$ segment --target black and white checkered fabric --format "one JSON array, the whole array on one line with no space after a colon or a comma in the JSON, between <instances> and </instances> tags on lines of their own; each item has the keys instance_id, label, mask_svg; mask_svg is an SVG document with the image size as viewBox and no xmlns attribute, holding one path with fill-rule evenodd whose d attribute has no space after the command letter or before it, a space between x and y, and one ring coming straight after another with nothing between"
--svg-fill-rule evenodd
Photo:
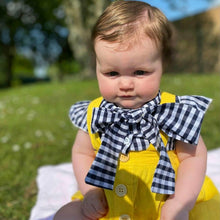
<instances>
[{"instance_id":1,"label":"black and white checkered fabric","mask_svg":"<svg viewBox=\"0 0 220 220\"><path fill-rule=\"evenodd\" d=\"M75 126L80 129L88 133L87 122L87 109L90 102L91 101L80 101L71 106L69 113L70 120L71 120L74 125Z\"/></svg>"},{"instance_id":2,"label":"black and white checkered fabric","mask_svg":"<svg viewBox=\"0 0 220 220\"><path fill-rule=\"evenodd\" d=\"M160 105L160 92L157 97L151 101L147 103L140 109L123 109L118 107L113 104L103 100L99 108L94 108L91 129L93 133L98 132L102 134L101 139L102 143L94 161L86 177L86 183L108 189L113 189L117 166L120 153L126 154L130 151L139 151L146 150L151 142L160 154L160 158L156 168L151 188L152 192L163 194L173 194L175 189L175 173L170 162L167 152L167 147L165 147L159 132L161 130L167 134L172 139L180 140L192 144L197 144L200 132L201 124L206 110L210 104L211 100L205 97L197 96L176 96L176 103L168 103Z\"/></svg>"}]
</instances>

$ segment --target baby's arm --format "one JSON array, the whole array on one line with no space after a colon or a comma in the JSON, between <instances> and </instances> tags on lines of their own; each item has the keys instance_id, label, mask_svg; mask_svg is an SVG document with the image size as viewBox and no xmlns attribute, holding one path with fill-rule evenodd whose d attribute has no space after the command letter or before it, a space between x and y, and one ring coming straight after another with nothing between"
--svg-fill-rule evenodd
<instances>
[{"instance_id":1,"label":"baby's arm","mask_svg":"<svg viewBox=\"0 0 220 220\"><path fill-rule=\"evenodd\" d=\"M107 204L103 189L95 187L96 186L89 185L85 183L85 178L88 172L95 157L95 154L88 134L81 130L79 130L76 137L72 150L72 162L75 175L78 185L79 188L81 192L84 196L84 199L82 203L82 211L85 216L90 218L93 219L97 219L104 216L107 212Z\"/></svg>"},{"instance_id":2,"label":"baby's arm","mask_svg":"<svg viewBox=\"0 0 220 220\"><path fill-rule=\"evenodd\" d=\"M90 140L89 135L85 132L81 130L80 129L77 133L74 144L72 148L72 163L74 171L75 176L78 184L79 189L84 196L89 190L94 189L94 187L85 183L85 178L88 172L95 157L95 154L92 146Z\"/></svg>"},{"instance_id":3,"label":"baby's arm","mask_svg":"<svg viewBox=\"0 0 220 220\"><path fill-rule=\"evenodd\" d=\"M167 200L162 208L161 215L161 220L167 220L165 219L174 220L188 220L189 211L193 208L197 198L202 186L205 176L206 171L207 155L206 147L201 137L200 136L199 141L197 146L195 146L179 141L176 143L176 147L177 155L179 159L180 163L178 170L176 182L175 187L175 194L170 196Z\"/></svg>"}]
</instances>

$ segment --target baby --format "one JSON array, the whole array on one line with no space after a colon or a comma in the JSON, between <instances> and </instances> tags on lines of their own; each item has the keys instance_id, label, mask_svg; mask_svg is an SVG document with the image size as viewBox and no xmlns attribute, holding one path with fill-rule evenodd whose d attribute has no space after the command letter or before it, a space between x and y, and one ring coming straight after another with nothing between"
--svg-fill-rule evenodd
<instances>
[{"instance_id":1,"label":"baby","mask_svg":"<svg viewBox=\"0 0 220 220\"><path fill-rule=\"evenodd\" d=\"M92 31L92 40L96 57L96 71L99 88L102 97L91 102L85 101L77 103L70 108L70 117L75 126L79 128L72 151L72 160L75 176L78 182L79 190L73 197L71 202L60 209L55 216L54 220L81 219L126 219L143 220L147 219L160 220L185 220L190 219L201 220L210 219L215 220L220 219L220 195L210 179L205 177L207 152L206 147L200 134L202 120L211 100L205 97L197 96L178 96L160 91L160 82L163 72L163 68L170 56L172 47L172 33L170 24L162 12L146 3L138 1L123 1L119 0L112 3L99 18Z\"/></svg>"}]
</instances>

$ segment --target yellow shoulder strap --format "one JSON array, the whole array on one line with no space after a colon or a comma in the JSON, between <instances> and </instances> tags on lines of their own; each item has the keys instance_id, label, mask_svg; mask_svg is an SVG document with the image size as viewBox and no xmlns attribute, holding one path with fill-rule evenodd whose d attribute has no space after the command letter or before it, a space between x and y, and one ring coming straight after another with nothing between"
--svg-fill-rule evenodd
<instances>
[{"instance_id":1,"label":"yellow shoulder strap","mask_svg":"<svg viewBox=\"0 0 220 220\"><path fill-rule=\"evenodd\" d=\"M91 141L92 145L95 150L98 150L101 144L101 141L98 133L94 133L94 135L91 131L91 127L92 119L93 108L98 107L99 107L103 99L104 98L100 97L96 99L91 102L88 107L87 112L87 125L88 131Z\"/></svg>"},{"instance_id":2,"label":"yellow shoulder strap","mask_svg":"<svg viewBox=\"0 0 220 220\"><path fill-rule=\"evenodd\" d=\"M161 95L161 100L160 104L170 103L174 103L176 100L176 96L170 93L166 92L162 92Z\"/></svg>"},{"instance_id":3,"label":"yellow shoulder strap","mask_svg":"<svg viewBox=\"0 0 220 220\"><path fill-rule=\"evenodd\" d=\"M160 104L170 103L174 103L176 100L176 96L170 93L164 92L162 92L161 95L161 100ZM163 131L160 131L160 134L163 142L165 146L167 145L168 137Z\"/></svg>"},{"instance_id":4,"label":"yellow shoulder strap","mask_svg":"<svg viewBox=\"0 0 220 220\"><path fill-rule=\"evenodd\" d=\"M92 116L93 108L98 107L99 107L103 99L103 97L99 97L91 102L88 107L87 114L87 125L88 131L91 141L92 144L94 149L98 151L99 148L101 144L101 140L98 133L92 134L91 132L91 128ZM176 96L172 94L166 92L162 92L161 95L161 102L160 104L170 103L174 103L176 99ZM168 139L168 137L164 132L160 131L161 136L163 141L165 145L166 146Z\"/></svg>"}]
</instances>

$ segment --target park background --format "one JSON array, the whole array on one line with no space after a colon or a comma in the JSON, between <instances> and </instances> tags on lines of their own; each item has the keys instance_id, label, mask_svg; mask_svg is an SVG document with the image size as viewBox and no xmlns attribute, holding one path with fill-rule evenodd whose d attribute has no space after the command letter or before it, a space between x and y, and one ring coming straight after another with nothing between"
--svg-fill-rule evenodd
<instances>
[{"instance_id":1,"label":"park background","mask_svg":"<svg viewBox=\"0 0 220 220\"><path fill-rule=\"evenodd\" d=\"M2 0L0 4L0 11L1 15L0 22L0 219L28 219L32 208L36 201L37 189L36 183L37 169L41 166L51 164L53 165L71 161L71 149L76 131L71 124L68 118L68 112L71 105L78 100L93 99L99 95L95 74L94 57L91 51L90 38L91 27L104 8L112 1L108 0L56 0L52 1L28 0ZM183 1L157 0L149 2L160 8L172 22L175 29L176 45L175 58L167 68L163 77L161 89L180 95L189 94L196 94L211 97L213 101L205 117L202 129L202 135L209 150L220 147L219 131L220 127L220 3L213 0L189 0ZM199 3L204 6L200 8L195 7ZM191 2L197 2L192 7Z\"/></svg>"}]
</instances>

